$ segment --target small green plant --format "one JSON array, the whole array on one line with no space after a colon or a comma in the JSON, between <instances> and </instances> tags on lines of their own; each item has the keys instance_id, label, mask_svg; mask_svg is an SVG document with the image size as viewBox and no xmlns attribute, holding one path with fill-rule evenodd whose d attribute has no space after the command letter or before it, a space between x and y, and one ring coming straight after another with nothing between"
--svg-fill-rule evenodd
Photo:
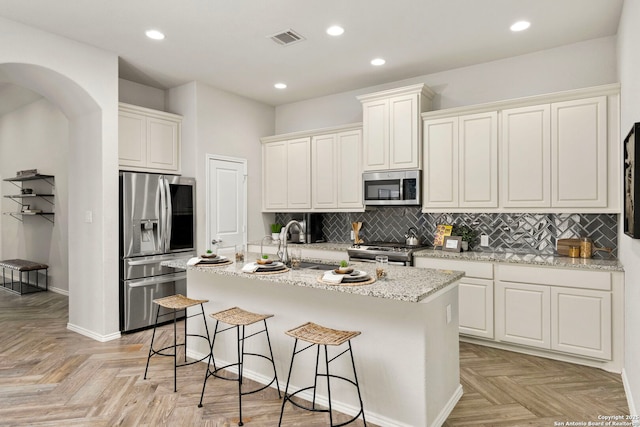
<instances>
[{"instance_id":1,"label":"small green plant","mask_svg":"<svg viewBox=\"0 0 640 427\"><path fill-rule=\"evenodd\" d=\"M267 260L269 257L269 255L267 254L263 254L262 257L262 259Z\"/></svg>"},{"instance_id":2,"label":"small green plant","mask_svg":"<svg viewBox=\"0 0 640 427\"><path fill-rule=\"evenodd\" d=\"M341 268L345 268L348 267L348 262L345 260L341 260L340 262L340 266Z\"/></svg>"},{"instance_id":3,"label":"small green plant","mask_svg":"<svg viewBox=\"0 0 640 427\"><path fill-rule=\"evenodd\" d=\"M280 233L281 229L282 229L282 225L281 224L273 223L275 224L271 224L271 232L274 233Z\"/></svg>"},{"instance_id":4,"label":"small green plant","mask_svg":"<svg viewBox=\"0 0 640 427\"><path fill-rule=\"evenodd\" d=\"M212 254L212 250L208 249L206 252L206 254Z\"/></svg>"},{"instance_id":5,"label":"small green plant","mask_svg":"<svg viewBox=\"0 0 640 427\"><path fill-rule=\"evenodd\" d=\"M468 242L469 248L471 248L475 242L478 234L476 231L465 225L453 225L451 236L460 236L462 239L462 241Z\"/></svg>"}]
</instances>

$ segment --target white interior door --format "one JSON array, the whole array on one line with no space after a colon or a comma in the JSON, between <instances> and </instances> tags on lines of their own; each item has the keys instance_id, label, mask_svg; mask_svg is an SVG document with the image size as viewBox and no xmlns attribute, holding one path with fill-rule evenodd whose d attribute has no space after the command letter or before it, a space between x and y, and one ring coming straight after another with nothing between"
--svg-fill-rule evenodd
<instances>
[{"instance_id":1,"label":"white interior door","mask_svg":"<svg viewBox=\"0 0 640 427\"><path fill-rule=\"evenodd\" d=\"M209 155L207 159L207 250L211 245L212 240L219 241L218 247L221 251L226 248L230 250L237 244L246 244L247 216L246 208L247 204L247 164L246 159L241 159Z\"/></svg>"}]
</instances>

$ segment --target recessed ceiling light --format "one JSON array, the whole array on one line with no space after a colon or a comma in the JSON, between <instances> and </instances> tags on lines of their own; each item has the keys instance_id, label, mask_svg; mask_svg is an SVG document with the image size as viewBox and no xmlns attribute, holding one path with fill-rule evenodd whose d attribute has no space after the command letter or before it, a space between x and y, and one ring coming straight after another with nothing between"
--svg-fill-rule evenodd
<instances>
[{"instance_id":1,"label":"recessed ceiling light","mask_svg":"<svg viewBox=\"0 0 640 427\"><path fill-rule=\"evenodd\" d=\"M529 28L531 24L527 21L519 21L510 26L510 30L516 32L525 30Z\"/></svg>"},{"instance_id":2,"label":"recessed ceiling light","mask_svg":"<svg viewBox=\"0 0 640 427\"><path fill-rule=\"evenodd\" d=\"M386 62L384 59L380 58L376 58L371 61L371 65L378 66L384 65Z\"/></svg>"},{"instance_id":3,"label":"recessed ceiling light","mask_svg":"<svg viewBox=\"0 0 640 427\"><path fill-rule=\"evenodd\" d=\"M284 83L278 83L274 84L274 86L276 89L283 89L287 88L287 85Z\"/></svg>"},{"instance_id":4,"label":"recessed ceiling light","mask_svg":"<svg viewBox=\"0 0 640 427\"><path fill-rule=\"evenodd\" d=\"M147 30L145 34L148 37L155 40L163 40L165 37L165 35L161 32L157 30Z\"/></svg>"},{"instance_id":5,"label":"recessed ceiling light","mask_svg":"<svg viewBox=\"0 0 640 427\"><path fill-rule=\"evenodd\" d=\"M339 36L343 34L344 33L344 29L341 27L336 25L330 27L326 30L327 34L331 35L332 36Z\"/></svg>"}]
</instances>

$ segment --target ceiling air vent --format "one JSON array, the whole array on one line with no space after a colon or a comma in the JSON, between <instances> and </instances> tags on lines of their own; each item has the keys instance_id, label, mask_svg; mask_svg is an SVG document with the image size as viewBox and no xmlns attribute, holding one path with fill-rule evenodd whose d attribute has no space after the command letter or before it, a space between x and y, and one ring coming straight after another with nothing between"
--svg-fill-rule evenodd
<instances>
[{"instance_id":1,"label":"ceiling air vent","mask_svg":"<svg viewBox=\"0 0 640 427\"><path fill-rule=\"evenodd\" d=\"M287 29L289 30L282 31L271 36L270 37L272 40L280 45L286 46L305 40L305 38L291 29Z\"/></svg>"}]
</instances>

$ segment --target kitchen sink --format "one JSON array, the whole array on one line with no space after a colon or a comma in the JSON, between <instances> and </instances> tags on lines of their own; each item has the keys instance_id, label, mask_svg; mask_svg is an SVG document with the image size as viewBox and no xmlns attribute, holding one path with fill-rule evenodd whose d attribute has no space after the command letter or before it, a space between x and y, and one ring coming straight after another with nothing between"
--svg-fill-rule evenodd
<instances>
[{"instance_id":1,"label":"kitchen sink","mask_svg":"<svg viewBox=\"0 0 640 427\"><path fill-rule=\"evenodd\" d=\"M304 261L300 263L300 268L308 269L323 270L330 270L335 269L339 267L339 265L335 264L328 264L317 262L312 262Z\"/></svg>"}]
</instances>

